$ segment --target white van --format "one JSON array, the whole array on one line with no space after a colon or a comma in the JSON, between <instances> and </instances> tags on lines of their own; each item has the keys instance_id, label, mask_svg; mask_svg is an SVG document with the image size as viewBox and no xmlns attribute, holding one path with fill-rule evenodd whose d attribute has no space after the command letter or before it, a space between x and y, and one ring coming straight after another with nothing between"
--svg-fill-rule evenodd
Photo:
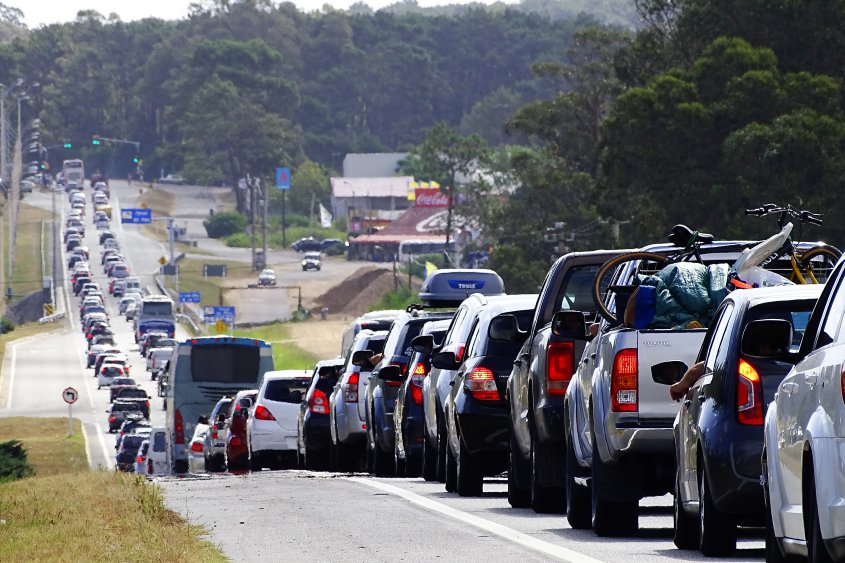
<instances>
[{"instance_id":1,"label":"white van","mask_svg":"<svg viewBox=\"0 0 845 563\"><path fill-rule=\"evenodd\" d=\"M170 474L170 464L168 459L166 443L166 429L163 427L155 427L151 429L149 439L150 445L147 452L146 463L147 463L146 474L149 477L161 476Z\"/></svg>"}]
</instances>

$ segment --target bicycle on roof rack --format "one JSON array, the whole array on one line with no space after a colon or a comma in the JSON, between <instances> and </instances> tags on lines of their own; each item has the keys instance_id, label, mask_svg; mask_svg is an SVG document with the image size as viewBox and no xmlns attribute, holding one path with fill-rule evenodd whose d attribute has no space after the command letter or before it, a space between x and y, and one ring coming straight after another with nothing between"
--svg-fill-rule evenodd
<instances>
[{"instance_id":1,"label":"bicycle on roof rack","mask_svg":"<svg viewBox=\"0 0 845 563\"><path fill-rule=\"evenodd\" d=\"M788 205L784 207L773 204L766 204L759 208L746 210L746 215L762 216L779 213L778 225L780 232L755 245L748 243L731 243L714 246L711 251L723 253L750 250L745 256L752 256L748 262L753 265L770 265L782 258L788 258L789 270L783 275L795 283L824 283L841 255L839 250L829 245L817 244L803 250L799 249L789 236L793 225L785 220L790 217L796 219L802 227L805 222L819 227L822 223L822 215L796 209ZM609 260L599 268L593 283L593 298L600 316L613 325L619 325L619 317L607 307L606 293L610 292L623 296L631 295L634 285L609 285L614 275L621 267L631 263L637 268L637 275L647 275L654 274L669 264L687 261L703 263L701 246L715 242L713 235L696 231L684 225L675 225L667 240L678 248L665 252L634 251L620 255Z\"/></svg>"}]
</instances>

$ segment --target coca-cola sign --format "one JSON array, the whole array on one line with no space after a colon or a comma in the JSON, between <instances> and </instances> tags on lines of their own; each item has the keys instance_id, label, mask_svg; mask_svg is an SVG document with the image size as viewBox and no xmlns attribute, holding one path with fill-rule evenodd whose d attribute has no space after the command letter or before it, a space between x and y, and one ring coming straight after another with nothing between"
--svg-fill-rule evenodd
<instances>
[{"instance_id":1,"label":"coca-cola sign","mask_svg":"<svg viewBox=\"0 0 845 563\"><path fill-rule=\"evenodd\" d=\"M415 189L415 201L414 206L417 207L444 208L448 207L448 196L436 189Z\"/></svg>"}]
</instances>

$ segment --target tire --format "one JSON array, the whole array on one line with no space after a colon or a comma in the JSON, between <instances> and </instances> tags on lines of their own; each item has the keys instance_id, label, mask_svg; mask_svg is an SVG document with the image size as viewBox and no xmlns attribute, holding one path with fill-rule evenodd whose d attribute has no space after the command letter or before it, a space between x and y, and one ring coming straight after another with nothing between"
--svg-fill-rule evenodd
<instances>
[{"instance_id":1,"label":"tire","mask_svg":"<svg viewBox=\"0 0 845 563\"><path fill-rule=\"evenodd\" d=\"M531 451L529 490L531 507L537 514L564 513L566 506L566 492L565 487L545 487L540 484L540 469L549 453L541 454L538 449L536 435L531 422L529 429L531 436Z\"/></svg>"},{"instance_id":2,"label":"tire","mask_svg":"<svg viewBox=\"0 0 845 563\"><path fill-rule=\"evenodd\" d=\"M444 416L442 411L437 410L437 473L436 477L438 481L445 483L449 456L448 447L446 441L445 423L443 419Z\"/></svg>"},{"instance_id":3,"label":"tire","mask_svg":"<svg viewBox=\"0 0 845 563\"><path fill-rule=\"evenodd\" d=\"M394 459L392 455L382 450L377 441L374 443L373 456L373 468L372 473L378 477L389 477L394 475L395 473Z\"/></svg>"},{"instance_id":4,"label":"tire","mask_svg":"<svg viewBox=\"0 0 845 563\"><path fill-rule=\"evenodd\" d=\"M261 458L260 454L257 454L253 452L250 452L249 459L249 467L250 471L255 472L261 471L263 467Z\"/></svg>"},{"instance_id":5,"label":"tire","mask_svg":"<svg viewBox=\"0 0 845 563\"><path fill-rule=\"evenodd\" d=\"M610 312L606 307L604 298L608 286L614 273L619 266L626 263L634 261L646 261L650 262L648 270L658 270L670 262L666 256L657 253L637 251L623 254L613 258L604 263L599 269L594 280L592 292L594 302L600 315L606 320L613 325L621 324L616 314Z\"/></svg>"},{"instance_id":6,"label":"tire","mask_svg":"<svg viewBox=\"0 0 845 563\"><path fill-rule=\"evenodd\" d=\"M566 436L567 469L566 480L567 520L573 529L589 529L592 525L591 486L583 487L575 482L576 476L588 476L578 474L586 472L578 465L575 455L574 448L571 444L571 436L567 431Z\"/></svg>"},{"instance_id":7,"label":"tire","mask_svg":"<svg viewBox=\"0 0 845 563\"><path fill-rule=\"evenodd\" d=\"M810 498L805 502L804 509L805 515L808 510L812 512L811 529L805 531L805 538L807 538L808 563L833 563L833 559L824 543L821 531L819 517L819 509L816 498L815 487L814 480L809 483Z\"/></svg>"},{"instance_id":8,"label":"tire","mask_svg":"<svg viewBox=\"0 0 845 563\"><path fill-rule=\"evenodd\" d=\"M314 451L306 446L304 459L305 469L313 471L325 471L327 468L327 460L324 454L321 454Z\"/></svg>"},{"instance_id":9,"label":"tire","mask_svg":"<svg viewBox=\"0 0 845 563\"><path fill-rule=\"evenodd\" d=\"M473 459L471 454L464 444L462 438L458 437L459 450L457 458L456 479L456 491L461 497L481 496L483 489L483 476L478 466L477 462Z\"/></svg>"},{"instance_id":10,"label":"tire","mask_svg":"<svg viewBox=\"0 0 845 563\"><path fill-rule=\"evenodd\" d=\"M799 263L799 267L806 280L807 274L811 272L818 283L825 283L842 254L837 248L830 246L816 246L809 249L800 256ZM796 281L793 272L792 281ZM811 283L809 279L806 283Z\"/></svg>"},{"instance_id":11,"label":"tire","mask_svg":"<svg viewBox=\"0 0 845 563\"><path fill-rule=\"evenodd\" d=\"M528 488L519 486L519 475L522 474L525 468L520 459L520 456L512 427L511 429L509 444L508 492L508 501L511 507L516 508L526 508L530 507L530 492Z\"/></svg>"},{"instance_id":12,"label":"tire","mask_svg":"<svg viewBox=\"0 0 845 563\"><path fill-rule=\"evenodd\" d=\"M437 450L431 444L427 429L424 429L423 451L422 458L422 478L426 481L433 481L437 480Z\"/></svg>"},{"instance_id":13,"label":"tire","mask_svg":"<svg viewBox=\"0 0 845 563\"><path fill-rule=\"evenodd\" d=\"M674 527L673 541L677 548L685 550L692 550L697 548L699 544L699 530L697 521L684 510L681 497L680 474L676 472L675 488L673 500L673 529Z\"/></svg>"},{"instance_id":14,"label":"tire","mask_svg":"<svg viewBox=\"0 0 845 563\"><path fill-rule=\"evenodd\" d=\"M410 455L406 454L405 467L405 476L409 478L419 478L422 473L422 457L418 455Z\"/></svg>"},{"instance_id":15,"label":"tire","mask_svg":"<svg viewBox=\"0 0 845 563\"><path fill-rule=\"evenodd\" d=\"M720 511L716 508L710 491L709 480L702 464L702 470L699 475L699 548L703 555L710 557L731 555L736 550L737 528L735 519L730 515Z\"/></svg>"},{"instance_id":16,"label":"tire","mask_svg":"<svg viewBox=\"0 0 845 563\"><path fill-rule=\"evenodd\" d=\"M342 443L338 442L331 445L330 466L332 471L343 472L351 472L351 462L349 453L346 446Z\"/></svg>"},{"instance_id":17,"label":"tire","mask_svg":"<svg viewBox=\"0 0 845 563\"><path fill-rule=\"evenodd\" d=\"M455 492L457 488L457 462L449 447L447 444L446 451L445 490L451 493Z\"/></svg>"},{"instance_id":18,"label":"tire","mask_svg":"<svg viewBox=\"0 0 845 563\"><path fill-rule=\"evenodd\" d=\"M612 501L601 498L599 491L602 489L602 483L609 478L608 471L601 459L595 440L595 431L593 431L593 444L591 489L591 502L592 526L595 533L601 537L615 537L630 536L634 534L638 528L638 501Z\"/></svg>"}]
</instances>

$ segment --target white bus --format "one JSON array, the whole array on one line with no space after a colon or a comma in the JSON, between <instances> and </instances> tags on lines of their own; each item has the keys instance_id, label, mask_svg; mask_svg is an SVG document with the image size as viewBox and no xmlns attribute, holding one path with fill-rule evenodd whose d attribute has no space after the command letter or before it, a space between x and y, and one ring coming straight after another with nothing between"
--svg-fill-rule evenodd
<instances>
[{"instance_id":1,"label":"white bus","mask_svg":"<svg viewBox=\"0 0 845 563\"><path fill-rule=\"evenodd\" d=\"M144 333L152 331L157 331L166 332L170 338L174 338L176 321L175 316L175 307L174 303L168 296L160 295L149 295L143 298L134 320L135 336L135 341L139 342Z\"/></svg>"},{"instance_id":2,"label":"white bus","mask_svg":"<svg viewBox=\"0 0 845 563\"><path fill-rule=\"evenodd\" d=\"M427 254L441 254L445 250L451 253L456 251L456 246L454 241L450 241L447 249L446 241L416 240L407 240L399 243L398 252L398 260L403 263L408 261L410 256L411 257Z\"/></svg>"},{"instance_id":3,"label":"white bus","mask_svg":"<svg viewBox=\"0 0 845 563\"><path fill-rule=\"evenodd\" d=\"M188 469L188 447L199 417L210 415L218 400L225 396L233 396L240 390L258 389L265 373L274 370L274 365L271 345L261 340L237 337L216 336L189 339L178 344L167 366L167 390L165 395L168 454L175 472L184 474Z\"/></svg>"},{"instance_id":4,"label":"white bus","mask_svg":"<svg viewBox=\"0 0 845 563\"><path fill-rule=\"evenodd\" d=\"M66 184L72 182L77 184L80 188L84 186L84 180L85 176L84 167L84 162L80 159L63 160L62 170Z\"/></svg>"}]
</instances>

